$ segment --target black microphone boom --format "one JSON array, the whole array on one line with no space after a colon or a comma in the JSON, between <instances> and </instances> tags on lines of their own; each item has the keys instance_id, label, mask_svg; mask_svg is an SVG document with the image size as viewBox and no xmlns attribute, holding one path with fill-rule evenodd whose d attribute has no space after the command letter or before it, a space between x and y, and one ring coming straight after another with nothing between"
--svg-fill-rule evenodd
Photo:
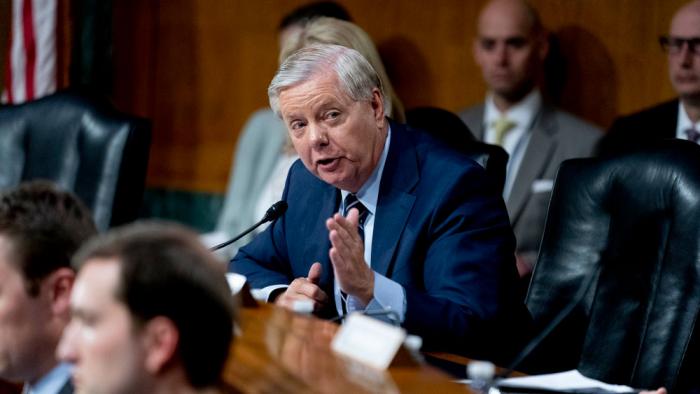
<instances>
[{"instance_id":1,"label":"black microphone boom","mask_svg":"<svg viewBox=\"0 0 700 394\"><path fill-rule=\"evenodd\" d=\"M576 294L542 330L541 332L528 342L526 346L518 353L509 366L503 373L499 374L498 378L503 379L509 377L515 370L551 333L573 310L587 295L600 271L600 266L589 273L588 277L584 279Z\"/></svg>"},{"instance_id":2,"label":"black microphone boom","mask_svg":"<svg viewBox=\"0 0 700 394\"><path fill-rule=\"evenodd\" d=\"M282 216L286 212L288 205L285 201L281 200L273 204L266 212L262 219L246 230L230 240L226 241L209 249L213 252L223 248L235 242L255 229L264 223L273 221Z\"/></svg>"}]
</instances>

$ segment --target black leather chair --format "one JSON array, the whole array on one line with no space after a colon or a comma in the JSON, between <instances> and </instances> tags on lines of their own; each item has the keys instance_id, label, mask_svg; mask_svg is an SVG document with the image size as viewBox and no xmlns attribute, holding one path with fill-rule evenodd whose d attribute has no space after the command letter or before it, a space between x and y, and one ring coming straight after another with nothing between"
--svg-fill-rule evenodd
<instances>
[{"instance_id":1,"label":"black leather chair","mask_svg":"<svg viewBox=\"0 0 700 394\"><path fill-rule=\"evenodd\" d=\"M134 220L138 215L143 195L150 144L150 123L146 120L118 113L106 102L76 93L62 92L21 105L0 107L0 188L12 187L23 181L35 179L45 179L53 181L63 188L75 192L91 210L97 225L100 230Z\"/></svg>"},{"instance_id":2,"label":"black leather chair","mask_svg":"<svg viewBox=\"0 0 700 394\"><path fill-rule=\"evenodd\" d=\"M483 167L498 189L502 191L504 186L508 154L499 146L477 141L468 127L456 114L440 108L432 107L417 107L406 112L407 124L415 128L425 130L449 145L463 152Z\"/></svg>"},{"instance_id":3,"label":"black leather chair","mask_svg":"<svg viewBox=\"0 0 700 394\"><path fill-rule=\"evenodd\" d=\"M663 386L685 393L698 370L698 313L700 309L700 147L685 140L660 141L655 148L605 160L577 159L565 161L560 167L551 199L539 255L526 301L537 327L542 330L566 305L576 303L573 311L554 331L528 361L530 373L577 368L586 376L640 388L656 388ZM584 296L577 300L575 294L591 279L591 284Z\"/></svg>"}]
</instances>

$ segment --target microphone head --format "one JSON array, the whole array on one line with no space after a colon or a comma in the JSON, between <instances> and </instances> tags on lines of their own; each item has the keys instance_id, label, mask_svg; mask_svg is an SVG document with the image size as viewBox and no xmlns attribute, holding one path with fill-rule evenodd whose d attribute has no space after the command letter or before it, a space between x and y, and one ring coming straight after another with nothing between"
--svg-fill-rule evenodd
<instances>
[{"instance_id":1,"label":"microphone head","mask_svg":"<svg viewBox=\"0 0 700 394\"><path fill-rule=\"evenodd\" d=\"M264 222L273 221L280 217L287 211L288 205L285 201L281 200L273 204L266 212L264 218L263 217Z\"/></svg>"}]
</instances>

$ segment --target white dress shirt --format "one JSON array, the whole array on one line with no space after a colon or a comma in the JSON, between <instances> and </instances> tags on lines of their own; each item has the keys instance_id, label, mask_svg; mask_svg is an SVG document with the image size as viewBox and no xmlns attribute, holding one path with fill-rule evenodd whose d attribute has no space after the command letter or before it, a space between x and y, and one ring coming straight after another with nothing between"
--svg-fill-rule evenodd
<instances>
[{"instance_id":1,"label":"white dress shirt","mask_svg":"<svg viewBox=\"0 0 700 394\"><path fill-rule=\"evenodd\" d=\"M504 135L502 147L508 152L509 157L503 194L504 200L508 200L516 176L531 136L531 132L535 119L541 108L542 104L542 98L539 90L535 89L521 101L503 113L497 108L494 102L493 94L488 95L485 102L484 119L484 131L485 129L484 141L491 144L496 144L496 134L493 127L494 122L503 116L516 124L509 132Z\"/></svg>"},{"instance_id":2,"label":"white dress shirt","mask_svg":"<svg viewBox=\"0 0 700 394\"><path fill-rule=\"evenodd\" d=\"M685 131L689 129L694 129L700 132L700 121L694 123L690 119L681 101L679 100L678 120L677 122L676 137L680 139L688 140L688 136Z\"/></svg>"}]
</instances>

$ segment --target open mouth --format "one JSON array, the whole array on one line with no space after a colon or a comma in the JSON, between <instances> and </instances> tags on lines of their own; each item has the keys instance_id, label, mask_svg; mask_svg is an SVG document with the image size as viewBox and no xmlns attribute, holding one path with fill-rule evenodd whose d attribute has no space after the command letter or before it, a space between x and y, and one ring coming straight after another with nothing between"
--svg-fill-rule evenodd
<instances>
[{"instance_id":1,"label":"open mouth","mask_svg":"<svg viewBox=\"0 0 700 394\"><path fill-rule=\"evenodd\" d=\"M337 166L339 162L339 158L327 158L325 159L321 159L317 161L317 164L319 168L326 171L330 171L334 170Z\"/></svg>"}]
</instances>

